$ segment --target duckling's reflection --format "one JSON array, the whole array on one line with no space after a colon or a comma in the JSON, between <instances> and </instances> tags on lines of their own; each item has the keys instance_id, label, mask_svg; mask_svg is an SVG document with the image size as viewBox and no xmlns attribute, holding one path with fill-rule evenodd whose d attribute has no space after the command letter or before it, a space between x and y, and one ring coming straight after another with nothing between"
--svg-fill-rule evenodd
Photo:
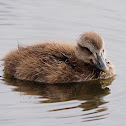
<instances>
[{"instance_id":1,"label":"duckling's reflection","mask_svg":"<svg viewBox=\"0 0 126 126\"><path fill-rule=\"evenodd\" d=\"M37 83L35 82L23 81L12 78L5 78L4 81L9 85L17 86L14 90L14 91L23 92L27 95L38 95L43 97L41 98L47 98L49 99L43 102L45 103L60 102L72 100L87 100L87 104L88 104L88 100L92 105L92 107L95 106L97 107L98 106L103 103L102 99L104 95L105 96L109 94L110 93L110 89L106 87L106 86L110 85L113 80L113 78L106 80L93 81L80 83L76 83L60 84L52 84L54 85L48 84ZM82 106L86 109L90 109L90 107L91 105L84 105ZM91 103L92 100L97 102Z\"/></svg>"},{"instance_id":2,"label":"duckling's reflection","mask_svg":"<svg viewBox=\"0 0 126 126\"><path fill-rule=\"evenodd\" d=\"M60 84L52 84L54 85L48 84L37 83L35 82L23 81L10 78L6 78L4 79L6 83L6 84L15 86L17 87L13 91L24 92L24 95L39 95L42 99L41 103L47 103L60 102L74 100L79 100L83 102L78 106L66 108L53 110L51 111L56 111L68 109L77 108L83 108L83 111L89 110L97 108L101 105L105 104L107 102L103 100L104 96L110 94L110 90L107 86L111 84L113 80L113 78L106 80L93 81L80 83L76 83ZM95 113L101 112L107 110L107 106L103 108L101 107L94 112ZM44 101L43 101L43 98L49 99ZM93 114L92 112L91 114ZM103 114L102 116L104 116Z\"/></svg>"}]
</instances>

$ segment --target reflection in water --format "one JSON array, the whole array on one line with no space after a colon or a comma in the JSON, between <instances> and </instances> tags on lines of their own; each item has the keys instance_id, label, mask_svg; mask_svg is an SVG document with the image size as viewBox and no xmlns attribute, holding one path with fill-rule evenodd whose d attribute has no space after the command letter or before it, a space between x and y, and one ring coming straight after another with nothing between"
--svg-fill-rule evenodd
<instances>
[{"instance_id":1,"label":"reflection in water","mask_svg":"<svg viewBox=\"0 0 126 126\"><path fill-rule=\"evenodd\" d=\"M4 81L5 81L7 85L11 85L16 86L16 88L12 90L18 92L23 92L24 95L36 95L40 96L40 100L41 99L40 103L46 103L63 102L72 100L76 100L81 101L80 105L77 106L51 110L49 111L52 112L70 109L81 108L82 108L82 111L84 111L83 117L84 121L91 121L95 120L102 119L106 118L108 114L106 110L109 109L105 106L100 106L102 105L106 103L108 103L103 99L106 95L110 94L110 89L107 87L106 86L111 84L111 83L113 80L113 78L112 78L108 80L93 81L80 83L76 83L60 84L52 84L54 85L48 84L37 83L35 82L23 81L15 79L5 78ZM93 112L88 110L94 110ZM46 98L43 102L43 98L45 99ZM67 118L66 116L65 118Z\"/></svg>"}]
</instances>

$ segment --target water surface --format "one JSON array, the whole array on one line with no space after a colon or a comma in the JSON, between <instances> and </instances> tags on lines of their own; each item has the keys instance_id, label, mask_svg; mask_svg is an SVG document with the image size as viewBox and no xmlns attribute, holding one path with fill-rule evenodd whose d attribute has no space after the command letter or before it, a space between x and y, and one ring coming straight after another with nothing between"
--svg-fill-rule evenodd
<instances>
[{"instance_id":1,"label":"water surface","mask_svg":"<svg viewBox=\"0 0 126 126\"><path fill-rule=\"evenodd\" d=\"M60 85L50 85L25 82L13 79L3 79L3 67L0 67L0 125L5 126L11 126L15 125L17 126L32 125L55 126L59 125L62 126L66 125L70 126L83 125L93 126L98 125L107 126L105 125L112 126L125 125L126 121L125 119L126 115L126 93L125 76L126 66L125 68L126 60L126 49L125 51L126 43L125 41L126 37L126 15L125 17L126 9L126 2L122 0L101 0L68 0L39 0L35 1L31 0L0 0L0 5L0 59L10 50L16 48L18 44L26 45L31 44L36 42L51 41L66 42L75 44L78 37L81 33L88 31L95 31L102 35L105 40L108 59L114 64L117 74L116 79L107 88L100 82L90 82L87 87L87 83ZM103 83L110 84L111 80Z\"/></svg>"}]
</instances>

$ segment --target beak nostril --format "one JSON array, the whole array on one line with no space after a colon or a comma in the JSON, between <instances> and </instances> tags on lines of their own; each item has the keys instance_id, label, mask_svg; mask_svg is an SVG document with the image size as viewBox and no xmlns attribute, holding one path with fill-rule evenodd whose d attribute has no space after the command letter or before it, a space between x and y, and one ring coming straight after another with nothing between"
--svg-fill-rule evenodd
<instances>
[{"instance_id":1,"label":"beak nostril","mask_svg":"<svg viewBox=\"0 0 126 126\"><path fill-rule=\"evenodd\" d=\"M98 65L101 66L100 62L99 61Z\"/></svg>"}]
</instances>

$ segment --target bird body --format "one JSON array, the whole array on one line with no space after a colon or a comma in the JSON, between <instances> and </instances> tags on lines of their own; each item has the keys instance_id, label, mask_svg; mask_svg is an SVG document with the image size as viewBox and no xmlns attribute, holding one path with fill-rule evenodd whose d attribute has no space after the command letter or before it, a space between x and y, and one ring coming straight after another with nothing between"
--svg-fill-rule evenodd
<instances>
[{"instance_id":1,"label":"bird body","mask_svg":"<svg viewBox=\"0 0 126 126\"><path fill-rule=\"evenodd\" d=\"M113 65L105 59L106 65L108 66L106 66L101 61L101 65L105 66L102 67L109 67L109 71L105 72L97 68L96 66L92 65L92 61L96 64L97 64L95 60L94 59L90 59L91 63L90 64L87 57L91 58L91 54L92 56L94 54L84 45L85 41L84 39L83 45L84 46L80 45L80 39L77 43L77 46L72 46L74 45L59 43L53 42L47 43L49 42L40 43L30 46L22 47L24 46L19 46L18 49L14 50L9 53L2 59L4 62L4 73L12 76L18 79L25 80L40 82L49 83L59 83L78 82L91 80L102 79L106 79L114 76L115 74L113 67ZM97 52L95 56L98 60L98 56L100 57ZM97 42L93 44L94 45L97 46ZM92 44L89 45L89 47L92 46ZM90 34L97 34L93 32L93 33ZM82 36L80 38L82 41ZM104 47L99 47L100 49ZM86 41L90 43L90 41Z\"/></svg>"}]
</instances>

